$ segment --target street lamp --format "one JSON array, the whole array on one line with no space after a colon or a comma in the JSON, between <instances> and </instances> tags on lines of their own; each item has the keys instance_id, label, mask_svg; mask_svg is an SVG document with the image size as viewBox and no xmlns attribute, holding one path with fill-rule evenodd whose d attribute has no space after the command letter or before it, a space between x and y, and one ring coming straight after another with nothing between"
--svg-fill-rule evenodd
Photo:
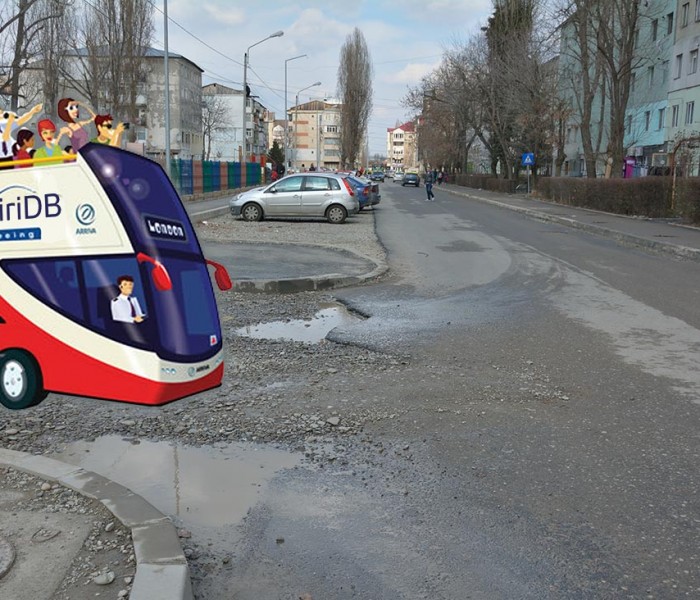
<instances>
[{"instance_id":1,"label":"street lamp","mask_svg":"<svg viewBox=\"0 0 700 600\"><path fill-rule=\"evenodd\" d=\"M243 133L244 153L246 156L248 151L247 138L247 117L246 113L247 109L247 71L249 51L253 47L269 39L276 37L280 37L285 34L282 30L280 30L255 43L248 47L244 56L243 87L242 93L243 99Z\"/></svg>"},{"instance_id":2,"label":"street lamp","mask_svg":"<svg viewBox=\"0 0 700 600\"><path fill-rule=\"evenodd\" d=\"M285 60L285 96L284 100L285 104L284 111L285 119L284 142L284 164L285 170L287 167L287 148L289 139L288 132L288 125L287 102L287 63L293 60L295 60L303 57L307 57L307 54L303 54Z\"/></svg>"},{"instance_id":3,"label":"street lamp","mask_svg":"<svg viewBox=\"0 0 700 600\"><path fill-rule=\"evenodd\" d=\"M318 86L322 85L321 84L320 80L298 91L296 95L295 104L294 134L294 160L295 166L299 167L296 163L298 162L297 157L297 127L298 113L299 97L300 93L312 87Z\"/></svg>"}]
</instances>

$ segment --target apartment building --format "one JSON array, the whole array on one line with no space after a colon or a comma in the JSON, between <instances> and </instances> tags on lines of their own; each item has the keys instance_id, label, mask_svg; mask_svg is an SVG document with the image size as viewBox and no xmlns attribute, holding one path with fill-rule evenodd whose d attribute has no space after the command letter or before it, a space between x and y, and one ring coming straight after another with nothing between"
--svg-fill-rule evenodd
<instances>
[{"instance_id":1,"label":"apartment building","mask_svg":"<svg viewBox=\"0 0 700 600\"><path fill-rule=\"evenodd\" d=\"M292 107L288 110L290 125L290 146L287 150L287 159L291 168L298 171L312 168L334 170L340 168L340 136L341 104L338 100L326 99L315 100ZM282 132L285 130L282 124Z\"/></svg>"},{"instance_id":2,"label":"apartment building","mask_svg":"<svg viewBox=\"0 0 700 600\"><path fill-rule=\"evenodd\" d=\"M388 166L395 170L418 169L417 142L416 128L414 122L410 121L396 127L387 129L387 156Z\"/></svg>"}]
</instances>

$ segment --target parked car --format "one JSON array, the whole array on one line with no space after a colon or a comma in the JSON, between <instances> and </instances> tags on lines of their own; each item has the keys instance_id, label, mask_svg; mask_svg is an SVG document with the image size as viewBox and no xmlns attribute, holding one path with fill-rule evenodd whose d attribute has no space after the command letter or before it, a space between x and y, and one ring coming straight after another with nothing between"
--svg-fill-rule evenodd
<instances>
[{"instance_id":1,"label":"parked car","mask_svg":"<svg viewBox=\"0 0 700 600\"><path fill-rule=\"evenodd\" d=\"M257 221L269 217L323 217L331 223L339 224L344 222L348 215L359 213L360 205L355 190L344 178L336 174L326 173L305 173L289 175L269 185L238 194L230 202L231 213L248 221Z\"/></svg>"},{"instance_id":2,"label":"parked car","mask_svg":"<svg viewBox=\"0 0 700 600\"><path fill-rule=\"evenodd\" d=\"M371 206L379 203L380 196L378 189L378 185L362 177L354 175L347 175L345 178L355 190L361 210L368 206Z\"/></svg>"},{"instance_id":3,"label":"parked car","mask_svg":"<svg viewBox=\"0 0 700 600\"><path fill-rule=\"evenodd\" d=\"M402 186L411 185L415 185L416 187L420 187L420 179L417 173L406 173L403 177L401 184Z\"/></svg>"},{"instance_id":4,"label":"parked car","mask_svg":"<svg viewBox=\"0 0 700 600\"><path fill-rule=\"evenodd\" d=\"M400 171L396 171L393 176L393 182L398 183L402 182L403 181L404 173Z\"/></svg>"},{"instance_id":5,"label":"parked car","mask_svg":"<svg viewBox=\"0 0 700 600\"><path fill-rule=\"evenodd\" d=\"M384 182L385 178L385 174L383 172L379 171L376 171L372 172L369 178L371 181L375 181Z\"/></svg>"}]
</instances>

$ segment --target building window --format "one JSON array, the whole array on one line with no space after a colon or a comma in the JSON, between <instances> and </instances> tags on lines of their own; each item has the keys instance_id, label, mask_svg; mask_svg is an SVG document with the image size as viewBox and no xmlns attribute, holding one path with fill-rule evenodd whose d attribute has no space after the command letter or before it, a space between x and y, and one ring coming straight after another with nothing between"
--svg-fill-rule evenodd
<instances>
[{"instance_id":1,"label":"building window","mask_svg":"<svg viewBox=\"0 0 700 600\"><path fill-rule=\"evenodd\" d=\"M645 120L645 131L649 131L651 115L651 113L650 111L646 111L644 116Z\"/></svg>"},{"instance_id":2,"label":"building window","mask_svg":"<svg viewBox=\"0 0 700 600\"><path fill-rule=\"evenodd\" d=\"M654 83L654 76L655 68L654 66L650 66L649 68L648 66L648 82L649 88L652 88Z\"/></svg>"},{"instance_id":3,"label":"building window","mask_svg":"<svg viewBox=\"0 0 700 600\"><path fill-rule=\"evenodd\" d=\"M658 32L658 19L654 19L652 22L651 29L651 33L652 41L656 41L657 40Z\"/></svg>"},{"instance_id":4,"label":"building window","mask_svg":"<svg viewBox=\"0 0 700 600\"><path fill-rule=\"evenodd\" d=\"M666 60L662 62L662 83L666 83L667 82L669 67L669 62L670 61Z\"/></svg>"},{"instance_id":5,"label":"building window","mask_svg":"<svg viewBox=\"0 0 700 600\"><path fill-rule=\"evenodd\" d=\"M682 60L683 56L684 55L680 54L676 56L676 60L675 79L680 78L682 71Z\"/></svg>"},{"instance_id":6,"label":"building window","mask_svg":"<svg viewBox=\"0 0 700 600\"><path fill-rule=\"evenodd\" d=\"M674 12L668 13L666 18L667 22L667 35L672 35L673 31L673 25L674 13L672 13Z\"/></svg>"},{"instance_id":7,"label":"building window","mask_svg":"<svg viewBox=\"0 0 700 600\"><path fill-rule=\"evenodd\" d=\"M672 127L678 127L679 121L679 105L676 105L672 106Z\"/></svg>"},{"instance_id":8,"label":"building window","mask_svg":"<svg viewBox=\"0 0 700 600\"><path fill-rule=\"evenodd\" d=\"M633 92L635 91L636 75L636 73L632 72L631 74L630 87L630 91Z\"/></svg>"},{"instance_id":9,"label":"building window","mask_svg":"<svg viewBox=\"0 0 700 600\"><path fill-rule=\"evenodd\" d=\"M695 7L695 22L700 21L700 0L696 0Z\"/></svg>"},{"instance_id":10,"label":"building window","mask_svg":"<svg viewBox=\"0 0 700 600\"><path fill-rule=\"evenodd\" d=\"M686 106L685 125L692 125L694 118L694 102L687 102Z\"/></svg>"},{"instance_id":11,"label":"building window","mask_svg":"<svg viewBox=\"0 0 700 600\"><path fill-rule=\"evenodd\" d=\"M690 52L689 69L689 74L697 73L698 61L698 50L696 49Z\"/></svg>"},{"instance_id":12,"label":"building window","mask_svg":"<svg viewBox=\"0 0 700 600\"><path fill-rule=\"evenodd\" d=\"M662 108L658 110L658 125L657 129L660 130L664 128L665 116L665 108Z\"/></svg>"},{"instance_id":13,"label":"building window","mask_svg":"<svg viewBox=\"0 0 700 600\"><path fill-rule=\"evenodd\" d=\"M328 125L330 126L326 126L326 132L329 133L338 133L338 126L332 125Z\"/></svg>"},{"instance_id":14,"label":"building window","mask_svg":"<svg viewBox=\"0 0 700 600\"><path fill-rule=\"evenodd\" d=\"M631 134L632 124L632 117L631 115L627 115L626 132L627 134Z\"/></svg>"},{"instance_id":15,"label":"building window","mask_svg":"<svg viewBox=\"0 0 700 600\"><path fill-rule=\"evenodd\" d=\"M688 25L689 9L689 3L684 3L681 8L681 27L685 27Z\"/></svg>"}]
</instances>

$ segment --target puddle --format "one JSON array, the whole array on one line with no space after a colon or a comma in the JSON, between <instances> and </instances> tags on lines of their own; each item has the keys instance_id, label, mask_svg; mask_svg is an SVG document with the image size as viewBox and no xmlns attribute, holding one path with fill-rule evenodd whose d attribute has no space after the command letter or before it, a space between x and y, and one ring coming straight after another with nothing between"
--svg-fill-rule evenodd
<instances>
[{"instance_id":1,"label":"puddle","mask_svg":"<svg viewBox=\"0 0 700 600\"><path fill-rule=\"evenodd\" d=\"M306 320L276 321L243 327L234 331L236 335L258 339L282 340L297 341L308 343L318 343L324 339L330 331L336 327L351 324L361 320L352 314L342 305L334 303L327 305L321 310L316 313L312 319Z\"/></svg>"},{"instance_id":2,"label":"puddle","mask_svg":"<svg viewBox=\"0 0 700 600\"><path fill-rule=\"evenodd\" d=\"M240 444L218 444L214 447L192 447L164 442L141 441L138 445L117 436L104 436L92 442L76 442L68 445L62 453L53 453L52 457L100 474L127 487L144 498L165 514L186 517L188 523L204 526L218 526L239 523L246 514L260 499L276 472L294 467L300 463L301 457L278 449Z\"/></svg>"}]
</instances>

